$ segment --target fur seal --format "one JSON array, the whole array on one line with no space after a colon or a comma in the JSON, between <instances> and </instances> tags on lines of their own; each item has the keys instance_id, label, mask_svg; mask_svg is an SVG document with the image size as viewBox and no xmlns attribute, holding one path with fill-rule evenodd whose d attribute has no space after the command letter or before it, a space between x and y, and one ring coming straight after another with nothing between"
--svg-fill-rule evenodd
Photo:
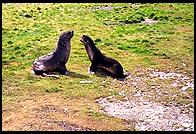
<instances>
[{"instance_id":1,"label":"fur seal","mask_svg":"<svg viewBox=\"0 0 196 134\"><path fill-rule=\"evenodd\" d=\"M46 55L40 57L34 61L32 68L32 73L36 74L37 75L48 76L52 76L57 77L53 75L49 75L48 73L53 72L59 72L59 73L64 75L67 74L67 69L65 64L67 63L70 53L71 45L70 41L74 34L74 31L68 31L61 33L57 43L57 45L54 51Z\"/></svg>"},{"instance_id":2,"label":"fur seal","mask_svg":"<svg viewBox=\"0 0 196 134\"><path fill-rule=\"evenodd\" d=\"M85 35L83 35L80 40L84 45L89 58L92 64L91 64L90 68L90 72L94 72L98 69L101 69L105 71L113 78L124 78L129 75L124 75L123 70L123 68L120 63L116 60L112 58L108 57L107 57L101 53L101 52L95 45L92 39L89 37Z\"/></svg>"}]
</instances>

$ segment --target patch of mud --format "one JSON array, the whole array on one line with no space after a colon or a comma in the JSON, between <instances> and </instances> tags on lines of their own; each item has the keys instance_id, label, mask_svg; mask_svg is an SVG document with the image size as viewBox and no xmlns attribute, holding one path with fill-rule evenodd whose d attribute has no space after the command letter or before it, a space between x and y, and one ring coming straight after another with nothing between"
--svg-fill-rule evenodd
<instances>
[{"instance_id":1,"label":"patch of mud","mask_svg":"<svg viewBox=\"0 0 196 134\"><path fill-rule=\"evenodd\" d=\"M29 95L24 98L23 99L16 102L14 102L9 105L4 107L2 111L2 130L5 131L90 131L91 129L80 126L77 124L73 123L69 123L69 120L66 120L68 116L69 112L69 108L67 102L61 96L54 94L50 94L42 96L43 95L39 96L37 94L35 95ZM36 96L37 97L32 97L32 96Z\"/></svg>"},{"instance_id":2,"label":"patch of mud","mask_svg":"<svg viewBox=\"0 0 196 134\"><path fill-rule=\"evenodd\" d=\"M132 100L124 101L111 102L106 98L101 98L96 101L103 107L103 112L108 115L125 119L136 123L135 126L136 130L143 131L147 131L162 130L171 131L178 130L193 131L194 129L194 117L193 113L189 114L182 114L180 109L177 107L172 107L164 106L160 104L151 102L142 98L143 97L139 97Z\"/></svg>"}]
</instances>

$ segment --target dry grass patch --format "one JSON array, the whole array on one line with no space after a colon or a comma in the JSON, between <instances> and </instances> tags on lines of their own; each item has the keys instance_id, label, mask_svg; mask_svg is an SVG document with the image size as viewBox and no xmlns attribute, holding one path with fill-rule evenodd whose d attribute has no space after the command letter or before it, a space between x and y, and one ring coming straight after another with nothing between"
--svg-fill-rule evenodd
<instances>
[{"instance_id":1,"label":"dry grass patch","mask_svg":"<svg viewBox=\"0 0 196 134\"><path fill-rule=\"evenodd\" d=\"M134 128L129 128L125 125L123 120L109 117L103 114L99 113L99 106L94 102L92 102L85 98L81 99L67 99L60 95L56 93L49 93L51 94L36 95L36 97L30 97L31 95L26 96L19 101L10 103L3 107L2 118L2 127L4 131L17 130L15 131L22 130L26 130L30 131L39 130L47 130L47 131L51 130L55 131L66 130L66 128L63 128L62 123L69 125L69 129L68 127L67 130L73 129L77 126L76 130L86 130L84 129L91 130L115 130L130 129Z\"/></svg>"}]
</instances>

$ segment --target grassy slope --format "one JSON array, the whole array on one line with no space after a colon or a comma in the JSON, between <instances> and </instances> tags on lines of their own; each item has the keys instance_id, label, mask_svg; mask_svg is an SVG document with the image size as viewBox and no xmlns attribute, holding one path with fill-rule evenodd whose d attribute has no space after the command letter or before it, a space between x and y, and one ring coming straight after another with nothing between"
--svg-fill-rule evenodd
<instances>
[{"instance_id":1,"label":"grassy slope","mask_svg":"<svg viewBox=\"0 0 196 134\"><path fill-rule=\"evenodd\" d=\"M104 96L114 95L118 96L117 92L120 88L116 88L111 85L112 78L108 77L99 77L87 74L87 68L90 64L84 47L79 40L82 34L86 34L92 37L96 42L97 47L105 54L118 60L123 66L126 72L133 72L137 68L143 69L150 68L157 68L162 71L170 70L179 71L193 77L194 42L193 40L194 36L193 29L194 24L193 13L193 4L141 4L137 5L121 4L107 4L108 5L115 7L111 10L93 10L98 6L102 6L106 4L89 4L3 4L2 10L2 63L3 67L2 71L3 89L3 109L15 104L14 102L20 101L36 96L44 96L50 94L54 94L57 96L62 96L67 105L72 104L71 109L74 110L79 108L78 112L74 118L75 122L71 116L69 121L85 126L85 121L91 120L96 125L90 125L97 130L118 130L127 128L123 125L123 121L119 119L114 119L98 113L98 107L94 100L99 97ZM44 54L51 52L54 48L59 35L62 31L71 30L75 30L75 34L71 41L71 52L67 67L72 73L68 76L60 76L60 79L44 78L36 77L30 73L31 66L34 59ZM152 25L147 25L135 22L142 20L146 17L156 19L160 22ZM80 80L92 80L92 84L80 84ZM90 103L90 109L95 113L89 116L88 103ZM76 100L80 100L75 106Z\"/></svg>"}]
</instances>

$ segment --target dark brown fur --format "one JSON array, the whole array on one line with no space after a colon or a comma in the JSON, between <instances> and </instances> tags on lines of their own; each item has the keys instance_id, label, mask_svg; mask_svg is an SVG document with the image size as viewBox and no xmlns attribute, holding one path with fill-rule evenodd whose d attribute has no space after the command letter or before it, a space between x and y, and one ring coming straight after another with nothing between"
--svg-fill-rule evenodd
<instances>
[{"instance_id":1,"label":"dark brown fur","mask_svg":"<svg viewBox=\"0 0 196 134\"><path fill-rule=\"evenodd\" d=\"M97 69L101 69L107 72L113 78L124 78L127 76L123 74L123 69L121 65L117 60L107 57L100 52L101 51L97 49L92 39L89 37L85 35L83 35L80 41L84 44L86 51L92 64L91 63L90 70L91 72L95 72Z\"/></svg>"},{"instance_id":2,"label":"dark brown fur","mask_svg":"<svg viewBox=\"0 0 196 134\"><path fill-rule=\"evenodd\" d=\"M46 74L50 72L59 72L61 74L67 74L67 71L66 64L69 58L71 46L70 45L70 41L74 34L74 32L72 31L66 31L68 32L63 32L60 36L58 41L56 49L52 52L46 55L40 57L34 61L32 69L34 74L40 75L47 76L43 74Z\"/></svg>"}]
</instances>

